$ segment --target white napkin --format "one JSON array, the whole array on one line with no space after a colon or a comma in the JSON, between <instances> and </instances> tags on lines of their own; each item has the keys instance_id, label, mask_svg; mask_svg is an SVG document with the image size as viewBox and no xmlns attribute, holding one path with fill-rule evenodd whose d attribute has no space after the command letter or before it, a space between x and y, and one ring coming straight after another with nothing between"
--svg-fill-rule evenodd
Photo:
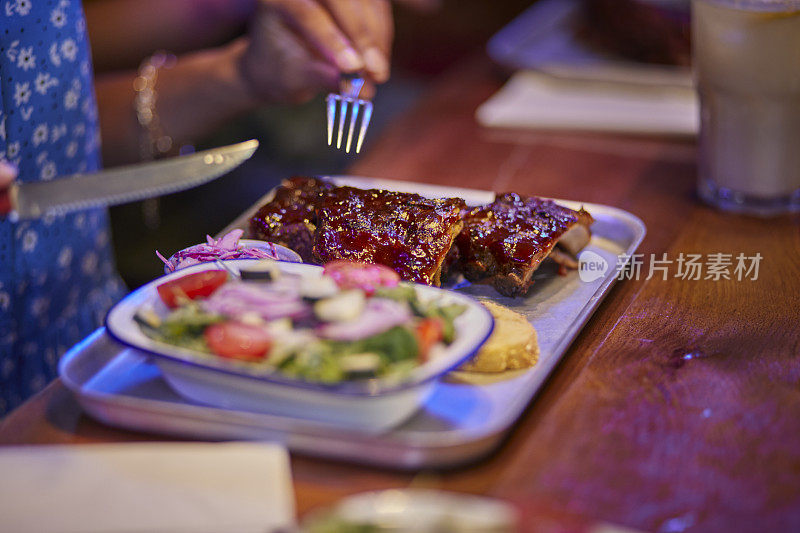
<instances>
[{"instance_id":1,"label":"white napkin","mask_svg":"<svg viewBox=\"0 0 800 533\"><path fill-rule=\"evenodd\" d=\"M279 445L255 443L136 443L69 446L48 446L0 448L0 531L17 533L92 532L266 532L294 525L294 497L287 451Z\"/></svg>"},{"instance_id":2,"label":"white napkin","mask_svg":"<svg viewBox=\"0 0 800 533\"><path fill-rule=\"evenodd\" d=\"M564 79L532 71L521 71L514 74L502 89L476 110L476 117L479 123L488 127L601 131L644 134L694 135L699 129L699 115L697 98L694 90L688 86L628 83L615 81Z\"/></svg>"}]
</instances>

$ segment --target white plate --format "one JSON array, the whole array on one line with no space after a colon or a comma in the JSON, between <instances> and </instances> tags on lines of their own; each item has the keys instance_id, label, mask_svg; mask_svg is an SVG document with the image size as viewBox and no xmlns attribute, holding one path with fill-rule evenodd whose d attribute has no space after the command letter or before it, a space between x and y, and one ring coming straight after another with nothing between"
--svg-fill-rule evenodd
<instances>
[{"instance_id":1,"label":"white plate","mask_svg":"<svg viewBox=\"0 0 800 533\"><path fill-rule=\"evenodd\" d=\"M192 400L226 408L270 413L329 422L370 431L382 431L400 423L418 409L432 391L435 380L459 365L476 351L491 333L493 326L493 317L479 302L465 295L422 285L415 285L421 299L463 304L467 310L455 320L456 337L453 343L443 349L431 360L413 369L406 380L399 383L382 378L330 384L313 383L287 377L266 369L199 353L192 350L159 342L145 335L134 319L137 310L146 305L161 306L156 287L165 282L195 272L218 269L208 264L197 264L157 279L133 292L112 308L106 319L106 328L113 337L125 344L153 355L169 384L182 395ZM281 270L287 273L317 276L322 275L322 267L304 264L277 262ZM247 265L248 260L226 261L230 268L237 269Z\"/></svg>"}]
</instances>

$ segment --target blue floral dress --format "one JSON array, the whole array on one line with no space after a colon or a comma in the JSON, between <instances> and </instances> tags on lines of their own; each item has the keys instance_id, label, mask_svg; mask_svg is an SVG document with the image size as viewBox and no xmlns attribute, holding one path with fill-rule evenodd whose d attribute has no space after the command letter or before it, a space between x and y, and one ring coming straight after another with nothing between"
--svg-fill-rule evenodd
<instances>
[{"instance_id":1,"label":"blue floral dress","mask_svg":"<svg viewBox=\"0 0 800 533\"><path fill-rule=\"evenodd\" d=\"M125 290L115 271L111 253L107 213L103 210L93 210L62 216L51 216L39 220L14 223L0 218L0 416L43 387L56 376L57 362L62 353L99 325L111 304L124 294ZM4 12L0 26L0 156L18 165L20 182L49 180L74 173L98 170L100 164L98 119L92 83L92 71L83 11L79 0L0 0Z\"/></svg>"}]
</instances>

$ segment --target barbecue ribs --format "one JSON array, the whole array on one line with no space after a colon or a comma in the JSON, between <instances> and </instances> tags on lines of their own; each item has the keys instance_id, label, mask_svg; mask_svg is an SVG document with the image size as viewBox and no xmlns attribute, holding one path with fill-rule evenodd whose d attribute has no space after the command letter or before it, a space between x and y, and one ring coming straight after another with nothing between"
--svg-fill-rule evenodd
<instances>
[{"instance_id":1,"label":"barbecue ribs","mask_svg":"<svg viewBox=\"0 0 800 533\"><path fill-rule=\"evenodd\" d=\"M450 271L461 271L467 279L473 282L490 283L503 295L514 296L525 294L532 283L532 274L544 259L549 256L564 267L576 268L577 264L567 252L573 256L589 242L590 234L589 227L594 219L584 210L574 211L542 198L521 196L514 193L498 194L493 203L473 208L463 214L464 227L456 239L454 249L448 261ZM554 249L557 244L565 251Z\"/></svg>"},{"instance_id":2,"label":"barbecue ribs","mask_svg":"<svg viewBox=\"0 0 800 533\"><path fill-rule=\"evenodd\" d=\"M296 251L305 262L313 262L312 248L317 222L315 210L323 195L332 190L334 185L321 179L295 176L286 180L275 190L274 198L262 206L250 220L250 233L254 238L268 241L288 247Z\"/></svg>"},{"instance_id":3,"label":"barbecue ribs","mask_svg":"<svg viewBox=\"0 0 800 533\"><path fill-rule=\"evenodd\" d=\"M462 228L461 211L467 206L462 199L428 199L416 194L376 190L365 190L349 187L337 187L323 196L317 208L318 223L313 250L315 259L323 264L336 259L347 259L381 264L391 267L405 280L439 286L443 262L455 238Z\"/></svg>"},{"instance_id":4,"label":"barbecue ribs","mask_svg":"<svg viewBox=\"0 0 800 533\"><path fill-rule=\"evenodd\" d=\"M497 195L492 204L468 208L460 198L428 199L416 194L335 186L329 182L314 178L293 177L279 186L272 200L260 208L250 222L251 236L284 245L297 251L305 262L324 263L337 259L347 259L381 264L394 268L403 279L439 286L443 270L447 275L460 272L471 282L492 284L502 295L513 296L524 294L532 283L532 274L545 258L550 257L563 268L577 268L576 254L589 242L592 217L584 210L575 211L538 197L527 197L512 193Z\"/></svg>"}]
</instances>

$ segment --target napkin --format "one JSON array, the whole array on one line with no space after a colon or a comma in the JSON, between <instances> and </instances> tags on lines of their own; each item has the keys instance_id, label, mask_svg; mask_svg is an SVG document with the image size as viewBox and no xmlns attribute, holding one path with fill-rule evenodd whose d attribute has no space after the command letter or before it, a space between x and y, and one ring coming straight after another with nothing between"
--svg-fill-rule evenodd
<instances>
[{"instance_id":1,"label":"napkin","mask_svg":"<svg viewBox=\"0 0 800 533\"><path fill-rule=\"evenodd\" d=\"M266 532L294 526L294 498L287 451L279 445L255 443L136 443L132 444L112 444L64 445L0 448L0 531L17 533L172 532Z\"/></svg>"},{"instance_id":2,"label":"napkin","mask_svg":"<svg viewBox=\"0 0 800 533\"><path fill-rule=\"evenodd\" d=\"M477 109L476 116L479 123L487 127L600 131L641 134L695 135L699 126L699 113L696 93L691 86L631 82L596 79L576 79L562 78L534 71L519 71L513 75L503 88Z\"/></svg>"}]
</instances>

